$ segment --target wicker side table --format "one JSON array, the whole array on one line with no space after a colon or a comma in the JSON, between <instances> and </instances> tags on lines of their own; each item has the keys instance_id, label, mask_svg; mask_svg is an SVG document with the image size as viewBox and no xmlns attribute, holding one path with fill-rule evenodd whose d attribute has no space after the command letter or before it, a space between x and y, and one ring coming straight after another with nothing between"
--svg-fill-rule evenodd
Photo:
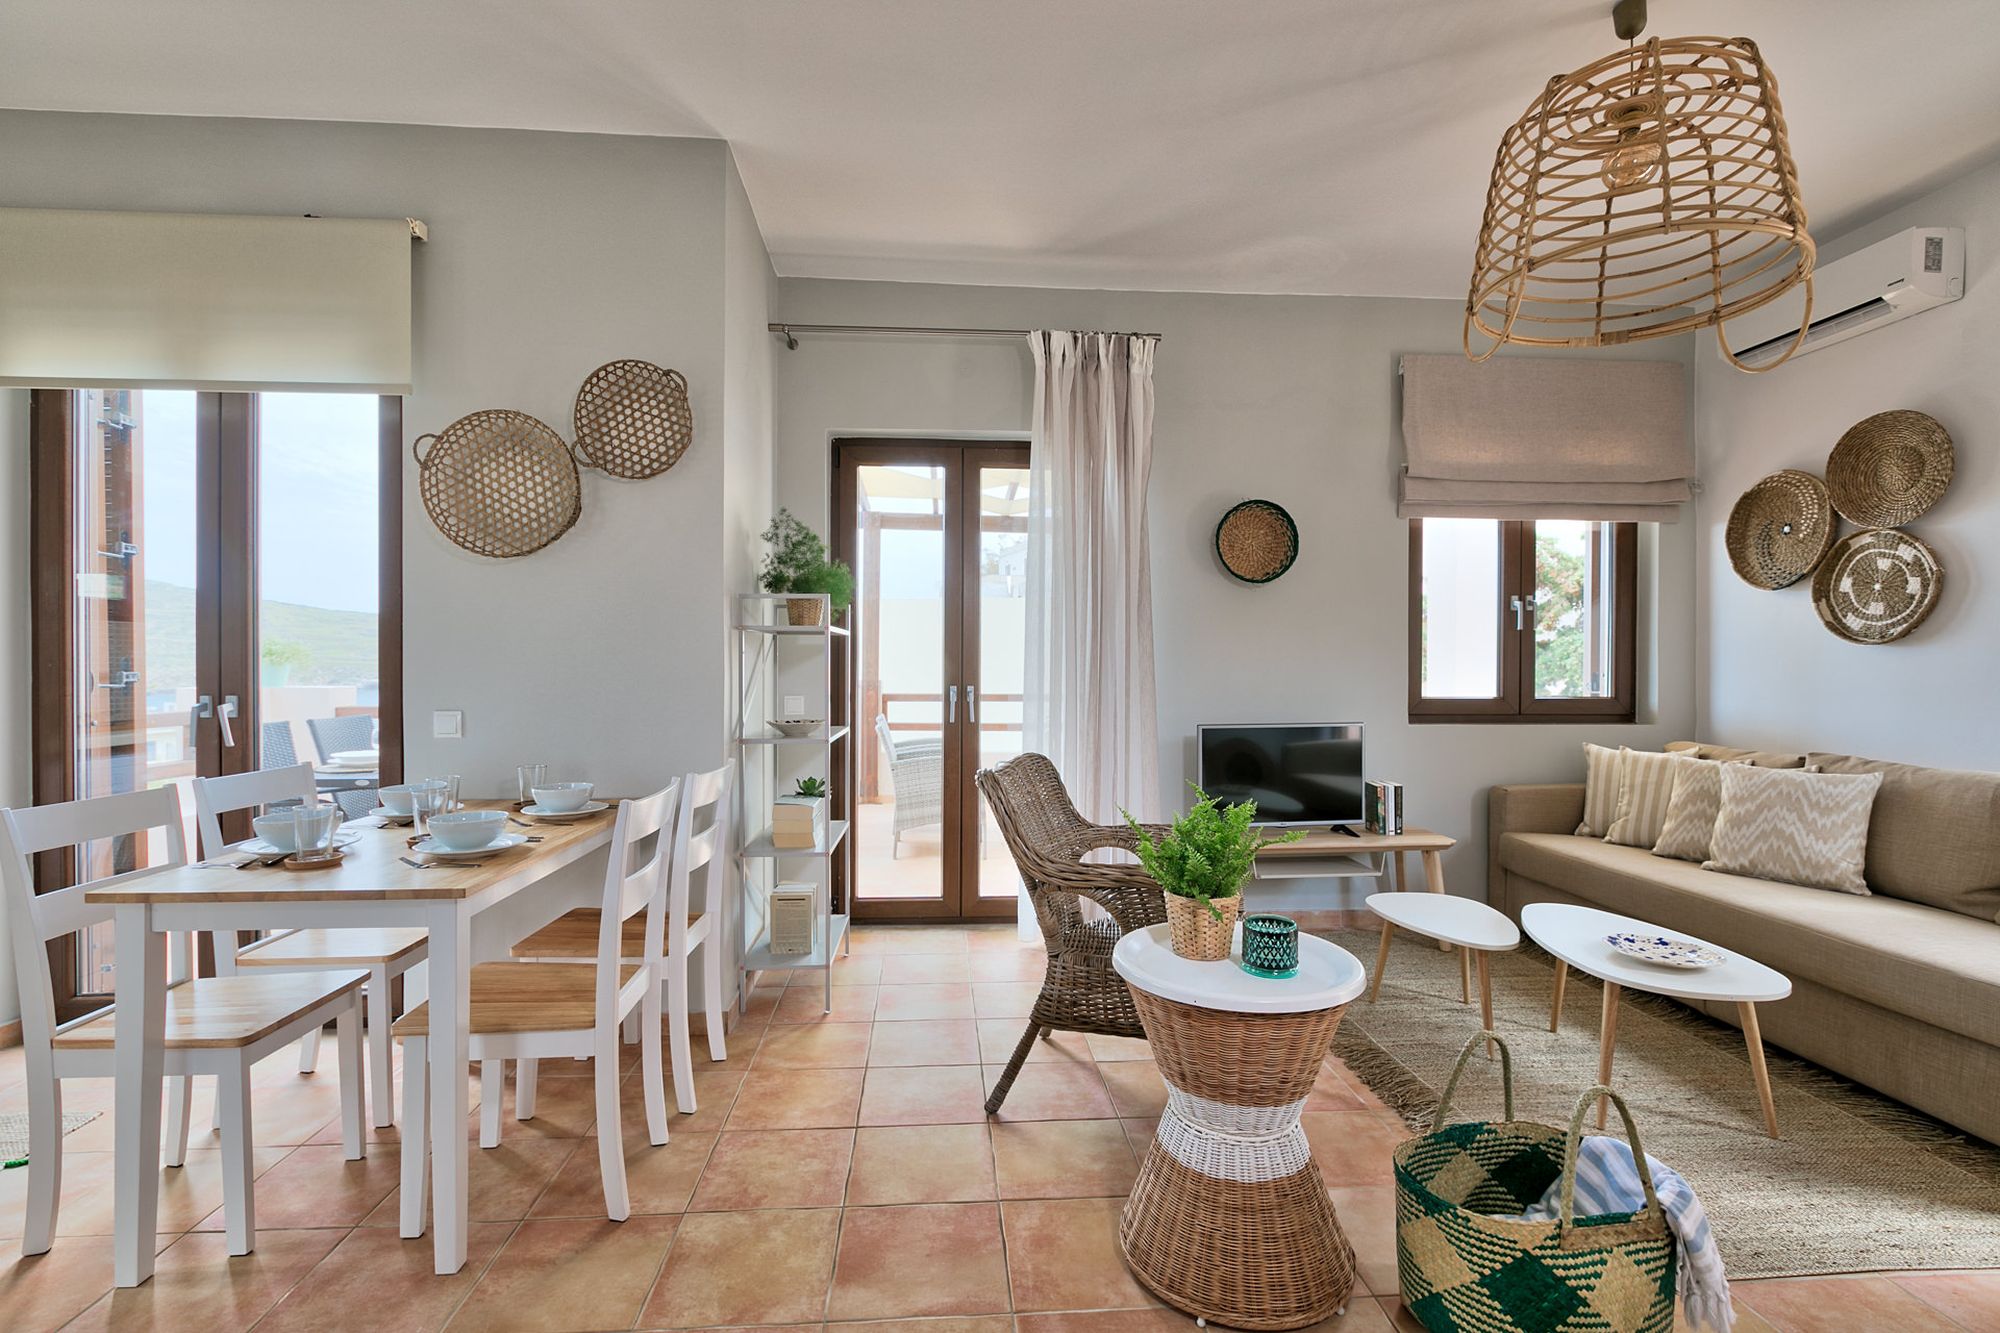
<instances>
[{"instance_id":1,"label":"wicker side table","mask_svg":"<svg viewBox=\"0 0 2000 1333\"><path fill-rule=\"evenodd\" d=\"M1299 976L1281 981L1252 977L1233 961L1197 963L1173 955L1165 924L1125 934L1114 950L1113 963L1130 988L1168 1092L1168 1104L1121 1218L1120 1245L1133 1273L1166 1303L1202 1319L1244 1329L1290 1329L1312 1324L1344 1310L1355 1276L1354 1253L1338 1222L1299 1119L1346 1005L1365 989L1365 974L1357 958L1327 941L1301 934Z\"/></svg>"}]
</instances>

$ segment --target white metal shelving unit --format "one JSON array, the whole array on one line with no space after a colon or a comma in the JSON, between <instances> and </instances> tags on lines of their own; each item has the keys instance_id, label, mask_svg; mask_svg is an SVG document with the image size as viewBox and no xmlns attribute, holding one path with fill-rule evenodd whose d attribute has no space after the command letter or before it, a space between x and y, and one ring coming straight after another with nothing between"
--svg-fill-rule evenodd
<instances>
[{"instance_id":1,"label":"white metal shelving unit","mask_svg":"<svg viewBox=\"0 0 2000 1333\"><path fill-rule=\"evenodd\" d=\"M779 848L773 845L767 819L780 779L781 759L817 748L820 772L831 788L842 770L835 762L835 747L850 738L848 726L823 725L803 737L785 737L768 728L787 643L803 643L820 655L820 707L828 717L832 711L834 653L849 651L849 631L833 624L829 599L823 594L812 595L821 605L818 625L790 625L786 606L793 594L738 594L734 622L741 687L734 736L743 826L747 831L738 850L742 887L742 975L739 979L738 1004L747 1005L750 973L815 967L824 970L824 1005L831 1012L831 962L848 942L849 914L832 912L832 861L849 829L847 821L830 819L822 845L807 849ZM773 955L768 946L769 894L786 868L798 871L790 862L811 866L816 890L816 916L813 951L803 955ZM750 760L755 755L765 759L753 778Z\"/></svg>"}]
</instances>

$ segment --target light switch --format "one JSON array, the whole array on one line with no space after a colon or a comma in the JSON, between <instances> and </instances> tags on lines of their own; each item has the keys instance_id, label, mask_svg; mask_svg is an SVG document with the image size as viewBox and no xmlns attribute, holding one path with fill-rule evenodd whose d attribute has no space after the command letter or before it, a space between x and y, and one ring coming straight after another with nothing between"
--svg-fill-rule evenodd
<instances>
[{"instance_id":1,"label":"light switch","mask_svg":"<svg viewBox=\"0 0 2000 1333\"><path fill-rule=\"evenodd\" d=\"M463 735L463 713L459 710L439 710L433 712L433 739L461 739Z\"/></svg>"},{"instance_id":2,"label":"light switch","mask_svg":"<svg viewBox=\"0 0 2000 1333\"><path fill-rule=\"evenodd\" d=\"M805 712L805 696L799 695L785 695L782 700L783 704L782 714L788 718L795 718L802 717Z\"/></svg>"}]
</instances>

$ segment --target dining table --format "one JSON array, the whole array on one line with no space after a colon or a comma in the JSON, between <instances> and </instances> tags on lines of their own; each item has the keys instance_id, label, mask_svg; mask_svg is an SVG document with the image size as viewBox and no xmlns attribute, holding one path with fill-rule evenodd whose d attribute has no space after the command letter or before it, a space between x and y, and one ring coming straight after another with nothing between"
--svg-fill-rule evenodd
<instances>
[{"instance_id":1,"label":"dining table","mask_svg":"<svg viewBox=\"0 0 2000 1333\"><path fill-rule=\"evenodd\" d=\"M115 1284L136 1287L153 1275L160 1172L168 932L419 926L428 931L428 979L434 1266L438 1274L456 1273L466 1262L468 1226L468 1013L474 918L610 844L616 806L576 820L532 823L516 814L508 828L540 839L480 857L437 860L412 851L410 828L360 820L344 826L357 834L331 868L294 871L229 853L205 862L169 867L86 892L88 901L112 906L115 925ZM464 808L514 810L506 801L467 801ZM404 1151L421 1142L422 1128L405 1126Z\"/></svg>"}]
</instances>

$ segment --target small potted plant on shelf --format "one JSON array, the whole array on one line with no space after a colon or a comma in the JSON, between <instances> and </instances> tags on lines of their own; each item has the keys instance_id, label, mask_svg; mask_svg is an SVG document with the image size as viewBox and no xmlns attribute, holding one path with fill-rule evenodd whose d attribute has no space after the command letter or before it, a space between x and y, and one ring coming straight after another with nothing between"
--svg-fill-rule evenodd
<instances>
[{"instance_id":1,"label":"small potted plant on shelf","mask_svg":"<svg viewBox=\"0 0 2000 1333\"><path fill-rule=\"evenodd\" d=\"M826 594L829 611L836 615L852 602L855 578L846 562L830 559L824 541L788 510L781 507L761 537L771 548L760 570L760 585L765 592L777 594ZM794 596L787 601L787 619L794 627L819 625L822 604L814 596Z\"/></svg>"},{"instance_id":2,"label":"small potted plant on shelf","mask_svg":"<svg viewBox=\"0 0 2000 1333\"><path fill-rule=\"evenodd\" d=\"M1126 812L1120 811L1139 839L1135 851L1145 871L1162 886L1174 953L1195 961L1223 961L1229 957L1234 926L1241 907L1241 886L1250 874L1256 853L1265 846L1294 841L1304 835L1297 829L1271 838L1252 827L1256 814L1255 803L1247 800L1226 807L1190 782L1198 800L1157 839Z\"/></svg>"},{"instance_id":3,"label":"small potted plant on shelf","mask_svg":"<svg viewBox=\"0 0 2000 1333\"><path fill-rule=\"evenodd\" d=\"M774 800L771 829L772 846L782 849L816 849L822 846L827 832L827 812L830 790L826 781L815 776L797 780L793 794L778 797Z\"/></svg>"}]
</instances>

